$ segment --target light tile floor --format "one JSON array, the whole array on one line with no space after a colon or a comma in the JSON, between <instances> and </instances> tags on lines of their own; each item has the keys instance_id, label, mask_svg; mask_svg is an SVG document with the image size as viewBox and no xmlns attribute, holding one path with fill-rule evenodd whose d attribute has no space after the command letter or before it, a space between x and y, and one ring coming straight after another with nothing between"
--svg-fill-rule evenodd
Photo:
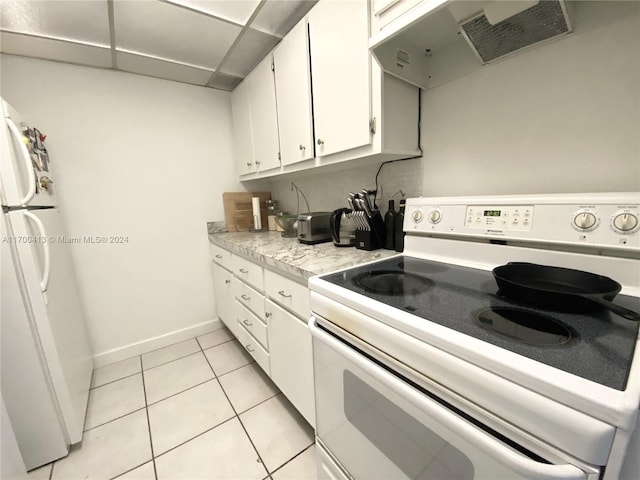
<instances>
[{"instance_id":1,"label":"light tile floor","mask_svg":"<svg viewBox=\"0 0 640 480\"><path fill-rule=\"evenodd\" d=\"M226 329L222 329L110 365L96 369L93 376L82 443L73 447L69 456L29 473L29 479L67 480L84 479L152 480L195 479L276 479L316 479L314 431Z\"/></svg>"}]
</instances>

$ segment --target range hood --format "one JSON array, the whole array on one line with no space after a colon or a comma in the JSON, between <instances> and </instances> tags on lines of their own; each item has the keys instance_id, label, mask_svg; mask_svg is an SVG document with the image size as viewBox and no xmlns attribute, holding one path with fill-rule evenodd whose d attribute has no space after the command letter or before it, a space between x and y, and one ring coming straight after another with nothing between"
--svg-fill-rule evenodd
<instances>
[{"instance_id":1,"label":"range hood","mask_svg":"<svg viewBox=\"0 0 640 480\"><path fill-rule=\"evenodd\" d=\"M417 5L383 27L381 31L373 34L370 40L370 49L386 72L421 88L431 88L467 74L483 66L526 51L536 46L562 38L575 30L584 31L625 17L638 11L638 2L621 1L523 0L422 0Z\"/></svg>"}]
</instances>

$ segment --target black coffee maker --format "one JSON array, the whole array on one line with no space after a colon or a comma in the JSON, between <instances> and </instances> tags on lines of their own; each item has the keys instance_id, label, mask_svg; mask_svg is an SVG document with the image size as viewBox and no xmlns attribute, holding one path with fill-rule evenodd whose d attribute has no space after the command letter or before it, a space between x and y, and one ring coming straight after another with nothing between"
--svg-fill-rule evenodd
<instances>
[{"instance_id":1,"label":"black coffee maker","mask_svg":"<svg viewBox=\"0 0 640 480\"><path fill-rule=\"evenodd\" d=\"M355 246L355 227L351 219L349 218L348 214L352 213L352 210L347 208L340 208L333 212L330 217L330 232L335 246L342 247L350 247Z\"/></svg>"}]
</instances>

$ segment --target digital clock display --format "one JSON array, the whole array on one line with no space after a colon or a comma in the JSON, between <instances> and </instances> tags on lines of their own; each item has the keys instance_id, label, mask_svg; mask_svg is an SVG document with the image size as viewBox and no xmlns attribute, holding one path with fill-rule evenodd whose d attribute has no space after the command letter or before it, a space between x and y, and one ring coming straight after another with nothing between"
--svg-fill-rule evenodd
<instances>
[{"instance_id":1,"label":"digital clock display","mask_svg":"<svg viewBox=\"0 0 640 480\"><path fill-rule=\"evenodd\" d=\"M484 212L484 216L487 217L498 217L501 215L501 211L499 210L485 210Z\"/></svg>"}]
</instances>

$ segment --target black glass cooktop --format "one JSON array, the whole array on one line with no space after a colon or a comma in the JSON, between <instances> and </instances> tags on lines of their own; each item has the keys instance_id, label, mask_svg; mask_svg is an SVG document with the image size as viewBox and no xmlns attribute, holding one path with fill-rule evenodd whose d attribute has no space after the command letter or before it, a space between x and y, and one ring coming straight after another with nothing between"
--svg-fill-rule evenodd
<instances>
[{"instance_id":1,"label":"black glass cooktop","mask_svg":"<svg viewBox=\"0 0 640 480\"><path fill-rule=\"evenodd\" d=\"M625 388L638 334L639 323L627 320L605 310L588 313L569 313L537 308L502 297L491 272L409 257L401 256L321 277L326 281L404 311L554 367L618 390ZM614 302L640 312L640 298L618 295Z\"/></svg>"}]
</instances>

